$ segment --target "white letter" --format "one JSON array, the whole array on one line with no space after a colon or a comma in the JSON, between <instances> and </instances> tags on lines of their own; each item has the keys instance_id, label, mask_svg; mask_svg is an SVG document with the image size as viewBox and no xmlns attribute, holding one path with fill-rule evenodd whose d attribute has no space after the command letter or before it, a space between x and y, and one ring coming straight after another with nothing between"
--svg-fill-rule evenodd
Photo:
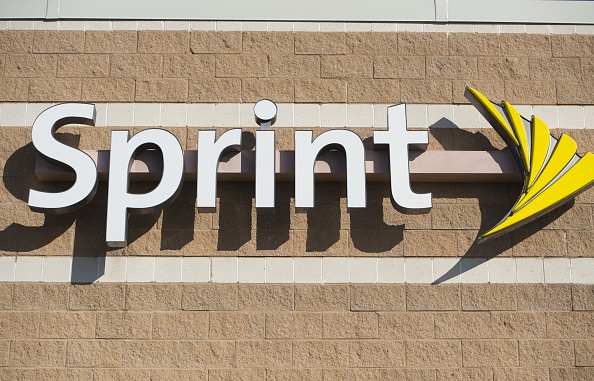
<instances>
[{"instance_id":1,"label":"white letter","mask_svg":"<svg viewBox=\"0 0 594 381\"><path fill-rule=\"evenodd\" d=\"M217 172L218 164L221 157L224 153L230 150L240 150L241 140L241 129L232 129L222 134L219 139L215 142L216 136L216 131L199 131L198 136L197 176L197 198L196 205L201 211L210 212L214 212L216 206Z\"/></svg>"},{"instance_id":2,"label":"white letter","mask_svg":"<svg viewBox=\"0 0 594 381\"><path fill-rule=\"evenodd\" d=\"M55 139L54 134L57 129L67 124L75 123L95 126L95 108L93 104L67 103L51 107L41 113L34 122L32 129L32 141L34 146L45 159L62 167L74 170L77 178L71 188L63 192L51 193L30 190L28 203L31 210L41 212L50 212L59 214L73 211L87 204L95 195L97 188L97 171L94 161L85 153L79 150L61 143Z\"/></svg>"},{"instance_id":3,"label":"white letter","mask_svg":"<svg viewBox=\"0 0 594 381\"><path fill-rule=\"evenodd\" d=\"M374 131L374 144L387 144L389 148L391 192L393 200L399 208L397 209L404 213L414 214L417 213L427 213L432 207L431 193L420 194L416 194L410 189L408 145L417 145L416 149L425 149L428 142L428 131L407 131L405 104L388 107L388 131Z\"/></svg>"},{"instance_id":4,"label":"white letter","mask_svg":"<svg viewBox=\"0 0 594 381\"><path fill-rule=\"evenodd\" d=\"M256 178L255 183L256 188L255 197L256 208L275 208L275 164L276 160L275 147L275 132L271 130L261 130L256 132Z\"/></svg>"},{"instance_id":5,"label":"white letter","mask_svg":"<svg viewBox=\"0 0 594 381\"><path fill-rule=\"evenodd\" d=\"M140 132L130 139L128 131L113 131L111 135L111 147L109 171L106 240L109 247L123 247L127 245L127 233L128 211L135 213L150 213L165 207L175 200L180 191L183 180L184 166L182 149L176 137L167 131L159 129L148 129ZM134 194L128 193L129 177L129 169L136 155L147 149L155 149L160 150L163 158L163 171L160 183L155 189L145 194Z\"/></svg>"},{"instance_id":6,"label":"white letter","mask_svg":"<svg viewBox=\"0 0 594 381\"><path fill-rule=\"evenodd\" d=\"M366 179L364 146L359 136L352 131L344 130L332 130L321 134L312 142L313 131L295 131L295 208L314 208L314 164L321 151L336 148L344 150L346 158L347 178L347 207L352 208L366 208Z\"/></svg>"}]
</instances>

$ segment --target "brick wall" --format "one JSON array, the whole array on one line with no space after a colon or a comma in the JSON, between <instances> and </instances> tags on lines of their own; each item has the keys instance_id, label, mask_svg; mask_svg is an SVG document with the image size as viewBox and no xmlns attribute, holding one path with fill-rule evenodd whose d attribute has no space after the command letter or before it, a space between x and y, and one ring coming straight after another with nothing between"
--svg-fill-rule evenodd
<instances>
[{"instance_id":1,"label":"brick wall","mask_svg":"<svg viewBox=\"0 0 594 381\"><path fill-rule=\"evenodd\" d=\"M0 256L5 258L56 257L179 257L496 258L592 258L594 191L586 192L569 204L508 235L478 246L475 238L507 213L520 191L520 184L413 184L417 192L433 192L433 210L427 215L403 215L391 205L389 184L368 183L368 208L347 212L343 183L317 183L316 207L306 213L295 213L293 183L278 183L275 215L255 213L253 183L219 183L217 213L197 213L194 208L196 185L187 181L174 204L158 214L130 216L128 248L110 249L104 244L107 185L102 183L92 203L76 213L56 216L31 213L26 202L30 188L57 192L67 184L38 182L34 174L35 151L30 142L30 127L35 115L54 102L75 101L133 105L137 111L156 103L201 104L249 104L266 97L279 103L352 105L408 103L450 106L467 103L463 96L465 85L473 86L495 101L504 100L520 105L536 105L559 114L560 107L594 105L594 35L525 34L376 32L92 31L0 31L0 160L3 176L0 186ZM85 285L2 281L0 285L0 380L325 380L590 380L594 378L594 287L575 284L339 284L119 283ZM431 150L503 150L504 144L490 128L429 128ZM111 129L129 129L133 134L163 119L163 107L142 122L62 127L61 139L82 149L108 149ZM566 133L578 143L579 152L594 151L594 130L583 108L575 107L584 115L585 129L573 124L551 124L553 135ZM196 149L198 127L186 119L184 126L166 122L159 124L176 135L184 149ZM294 126L276 128L278 149L293 149ZM242 120L244 150L254 147L254 123ZM370 149L371 127L348 127L362 136ZM134 191L146 191L155 184L133 184ZM19 120L11 115L22 107L29 112ZM219 134L228 128L214 119L213 124ZM316 135L331 127L315 127Z\"/></svg>"}]
</instances>

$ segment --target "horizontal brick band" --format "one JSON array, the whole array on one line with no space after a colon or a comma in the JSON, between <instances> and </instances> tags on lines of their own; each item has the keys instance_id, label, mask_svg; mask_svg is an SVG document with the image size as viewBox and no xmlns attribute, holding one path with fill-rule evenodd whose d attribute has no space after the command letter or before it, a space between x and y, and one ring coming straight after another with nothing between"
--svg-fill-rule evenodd
<instances>
[{"instance_id":1,"label":"horizontal brick band","mask_svg":"<svg viewBox=\"0 0 594 381\"><path fill-rule=\"evenodd\" d=\"M0 20L0 30L143 30L191 30L246 31L305 31L340 32L364 32L368 31L381 32L394 32L398 31L425 32L476 33L510 33L517 34L524 33L535 34L594 34L594 27L590 25L579 25L537 24L533 25L515 24L452 24L378 23L310 22L289 22L215 21L136 21L132 20L124 21L118 20L110 21L98 20L76 21L72 20L50 21L14 20L6 21Z\"/></svg>"},{"instance_id":2,"label":"horizontal brick band","mask_svg":"<svg viewBox=\"0 0 594 381\"><path fill-rule=\"evenodd\" d=\"M257 127L254 117L254 102L219 104L212 103L190 104L160 103L94 103L97 111L96 127L185 127ZM330 127L335 128L346 127L353 128L364 127L387 128L387 108L390 104L348 104L278 103L277 120L273 127L292 127L299 128ZM472 105L446 105L407 103L407 124L409 128L491 129L491 127ZM567 106L561 105L539 106L514 105L520 114L528 119L534 114L546 123L550 129L594 129L594 106ZM30 127L41 112L53 105L53 103L0 103L0 127Z\"/></svg>"},{"instance_id":3,"label":"horizontal brick band","mask_svg":"<svg viewBox=\"0 0 594 381\"><path fill-rule=\"evenodd\" d=\"M147 282L170 283L188 282L243 283L418 283L515 283L520 284L543 283L552 284L559 283L594 284L594 258L496 258L488 260L484 258L352 258L345 257L291 258L265 257L242 258L232 257L146 257L106 257L102 258L68 257L0 257L0 282L67 282L80 283L103 282Z\"/></svg>"}]
</instances>

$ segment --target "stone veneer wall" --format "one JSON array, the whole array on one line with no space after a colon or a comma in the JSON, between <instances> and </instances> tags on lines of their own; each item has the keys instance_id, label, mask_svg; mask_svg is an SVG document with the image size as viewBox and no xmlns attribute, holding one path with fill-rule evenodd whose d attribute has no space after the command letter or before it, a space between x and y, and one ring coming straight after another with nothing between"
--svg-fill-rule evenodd
<instances>
[{"instance_id":1,"label":"stone veneer wall","mask_svg":"<svg viewBox=\"0 0 594 381\"><path fill-rule=\"evenodd\" d=\"M567 106L594 104L594 35L374 32L94 31L0 31L0 145L3 180L0 186L0 255L7 257L63 257L138 256L443 258L546 257L566 259L593 256L592 190L578 197L575 202L497 240L478 246L474 242L479 232L498 221L510 207L520 190L519 184L415 184L415 190L433 192L434 209L425 216L400 215L390 203L388 184L368 183L368 208L347 213L344 185L335 183L318 184L316 208L306 213L294 212L292 183L279 184L275 215L255 214L253 183L220 183L218 212L210 215L194 211L195 184L185 183L179 199L157 215L130 216L130 246L112 251L104 246L106 187L103 183L91 204L73 214L52 217L30 212L26 204L28 189L62 190L63 184L38 182L34 175L35 152L30 141L30 116L11 125L11 110L37 108L37 104L70 101L129 103L142 110L142 103L251 103L266 97L279 103L312 104L465 104L464 87L471 84L492 99L520 105ZM0 283L0 380L334 380L590 380L594 378L594 287L575 284L487 284L330 284L120 283L87 285L4 281ZM492 129L474 128L430 128L430 149L488 150L504 148ZM111 129L141 130L147 126L63 127L62 139L83 149L108 149ZM572 125L553 125L553 134L565 132L577 141L580 152L594 150L594 124L581 130ZM186 119L186 126L162 125L178 137L184 149L196 149L197 128ZM279 149L292 149L294 127L276 128ZM244 149L253 149L254 122L237 125L244 128ZM352 128L367 139L372 128ZM134 184L136 191L147 190L150 184ZM214 121L213 125L220 133L228 128Z\"/></svg>"}]
</instances>

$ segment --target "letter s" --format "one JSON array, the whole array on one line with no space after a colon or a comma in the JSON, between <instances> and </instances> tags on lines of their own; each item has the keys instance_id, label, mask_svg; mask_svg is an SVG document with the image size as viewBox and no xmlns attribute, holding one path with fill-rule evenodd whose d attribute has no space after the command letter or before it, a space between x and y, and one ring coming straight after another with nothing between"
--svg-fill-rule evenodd
<instances>
[{"instance_id":1,"label":"letter s","mask_svg":"<svg viewBox=\"0 0 594 381\"><path fill-rule=\"evenodd\" d=\"M42 192L31 189L29 194L28 204L32 211L60 214L71 212L87 204L95 195L97 188L97 170L94 162L90 156L79 150L59 142L55 138L54 134L57 129L65 125L73 123L90 125L95 126L95 108L94 104L72 103L65 103L48 108L39 115L32 126L32 141L34 146L45 159L59 166L74 170L76 179L71 188L65 191L54 193Z\"/></svg>"}]
</instances>

